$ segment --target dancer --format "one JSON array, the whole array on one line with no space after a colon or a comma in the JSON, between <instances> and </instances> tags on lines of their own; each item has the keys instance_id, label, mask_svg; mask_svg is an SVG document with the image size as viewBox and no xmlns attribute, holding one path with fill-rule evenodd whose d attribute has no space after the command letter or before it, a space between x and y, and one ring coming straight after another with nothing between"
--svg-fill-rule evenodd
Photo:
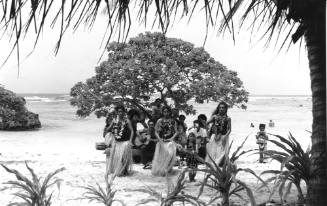
<instances>
[{"instance_id":1,"label":"dancer","mask_svg":"<svg viewBox=\"0 0 327 206\"><path fill-rule=\"evenodd\" d=\"M210 119L207 124L213 123L209 131L210 137L209 143L207 145L207 151L206 162L212 163L211 159L219 166L223 164L225 155L227 152L229 148L229 135L231 131L231 118L227 116L228 105L224 102L220 102L214 111Z\"/></svg>"},{"instance_id":2,"label":"dancer","mask_svg":"<svg viewBox=\"0 0 327 206\"><path fill-rule=\"evenodd\" d=\"M171 108L168 106L163 106L162 111L163 117L158 120L155 126L155 134L158 140L156 147L153 161L152 166L152 174L156 176L164 176L171 171L173 167L176 160L176 146L174 140L178 134L177 129L177 123L172 116Z\"/></svg>"},{"instance_id":3,"label":"dancer","mask_svg":"<svg viewBox=\"0 0 327 206\"><path fill-rule=\"evenodd\" d=\"M117 113L117 117L112 121L109 127L109 131L111 132L113 137L114 137L110 154L111 155L107 154L106 163L106 175L112 174L115 176L122 176L127 175L131 172L132 157L131 142L134 132L131 122L127 117L125 108L121 105L117 105L115 109Z\"/></svg>"}]
</instances>

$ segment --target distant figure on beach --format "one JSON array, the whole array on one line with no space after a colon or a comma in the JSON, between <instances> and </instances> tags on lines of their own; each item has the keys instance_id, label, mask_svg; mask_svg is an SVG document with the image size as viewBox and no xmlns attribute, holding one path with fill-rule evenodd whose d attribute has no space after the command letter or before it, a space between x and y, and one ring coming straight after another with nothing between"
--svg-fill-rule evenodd
<instances>
[{"instance_id":1,"label":"distant figure on beach","mask_svg":"<svg viewBox=\"0 0 327 206\"><path fill-rule=\"evenodd\" d=\"M151 136L147 144L141 151L141 161L144 166L143 169L151 169L152 166L151 163L152 162L155 150L157 139L155 135L155 123L153 120L149 120L148 123L147 135Z\"/></svg>"},{"instance_id":2,"label":"distant figure on beach","mask_svg":"<svg viewBox=\"0 0 327 206\"><path fill-rule=\"evenodd\" d=\"M265 124L260 124L259 127L259 131L256 136L256 143L258 144L259 148L259 163L264 163L265 156L263 152L267 150L267 143L268 137L265 131Z\"/></svg>"},{"instance_id":3,"label":"distant figure on beach","mask_svg":"<svg viewBox=\"0 0 327 206\"><path fill-rule=\"evenodd\" d=\"M158 140L156 147L153 161L152 166L152 174L155 176L164 176L171 171L175 163L176 159L176 145L174 140L178 134L177 126L177 122L175 120L172 116L171 108L168 106L162 106L162 117L157 122L155 126L155 134Z\"/></svg>"},{"instance_id":4,"label":"distant figure on beach","mask_svg":"<svg viewBox=\"0 0 327 206\"><path fill-rule=\"evenodd\" d=\"M231 131L231 119L227 114L228 106L225 102L221 102L214 111L211 117L207 123L207 125L211 124L212 122L212 125L209 132L210 136L210 139L208 144L207 145L207 151L206 162L212 163L212 159L218 166L222 164L224 160L226 152L228 151L229 145L229 135Z\"/></svg>"},{"instance_id":5,"label":"distant figure on beach","mask_svg":"<svg viewBox=\"0 0 327 206\"><path fill-rule=\"evenodd\" d=\"M271 120L270 120L268 125L270 126L268 127L274 127L275 125L275 123Z\"/></svg>"},{"instance_id":6,"label":"distant figure on beach","mask_svg":"<svg viewBox=\"0 0 327 206\"><path fill-rule=\"evenodd\" d=\"M198 153L201 158L205 159L206 153L206 149L207 137L207 133L206 129L200 127L200 121L198 120L194 120L193 123L193 128L189 131L188 138L191 134L195 136L196 140L196 147L195 149L197 153Z\"/></svg>"},{"instance_id":7,"label":"distant figure on beach","mask_svg":"<svg viewBox=\"0 0 327 206\"><path fill-rule=\"evenodd\" d=\"M110 155L107 153L106 164L106 175L112 174L116 176L121 176L128 175L131 170L132 158L131 141L134 134L134 130L131 122L127 117L125 107L121 105L117 105L115 109L117 113L117 117L112 121L109 127L109 130L113 138L112 147L110 151Z\"/></svg>"},{"instance_id":8,"label":"distant figure on beach","mask_svg":"<svg viewBox=\"0 0 327 206\"><path fill-rule=\"evenodd\" d=\"M255 127L253 123L252 124L251 122L250 127Z\"/></svg>"}]
</instances>

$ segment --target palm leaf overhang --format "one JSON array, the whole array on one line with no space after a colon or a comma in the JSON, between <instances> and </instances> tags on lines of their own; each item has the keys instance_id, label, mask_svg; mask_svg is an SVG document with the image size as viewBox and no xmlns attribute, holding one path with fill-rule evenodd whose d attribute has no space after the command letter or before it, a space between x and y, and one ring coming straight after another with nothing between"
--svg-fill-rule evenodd
<instances>
[{"instance_id":1,"label":"palm leaf overhang","mask_svg":"<svg viewBox=\"0 0 327 206\"><path fill-rule=\"evenodd\" d=\"M106 46L115 33L118 32L118 40L126 41L131 25L136 22L131 17L131 10L137 10L137 17L136 21L147 24L150 20L153 26L157 25L161 28L162 32L166 34L168 28L173 24L176 18L192 18L195 10L199 9L205 12L206 20L204 22L208 28L212 26L217 28L219 32L223 32L227 30L231 33L234 40L234 34L235 28L233 20L235 16L240 17L241 27L248 18L251 22L252 31L266 25L266 31L263 36L268 36L268 44L271 40L273 35L277 35L278 40L282 30L287 30L286 38L282 41L282 48L290 35L292 36L293 43L300 39L306 31L307 27L319 22L321 18L324 18L325 10L325 0L214 0L136 0L132 1L126 0L73 0L69 1L65 0L60 1L48 0L4 0L0 2L1 17L0 24L2 30L10 34L14 39L14 43L11 51L4 63L8 60L9 57L16 48L19 63L19 42L32 28L36 34L34 49L44 28L49 20L51 28L58 24L60 25L60 32L55 49L56 55L60 47L63 36L70 26L75 32L82 23L91 29L100 13L107 15L107 27L103 38L107 40ZM101 12L105 8L106 12Z\"/></svg>"}]
</instances>

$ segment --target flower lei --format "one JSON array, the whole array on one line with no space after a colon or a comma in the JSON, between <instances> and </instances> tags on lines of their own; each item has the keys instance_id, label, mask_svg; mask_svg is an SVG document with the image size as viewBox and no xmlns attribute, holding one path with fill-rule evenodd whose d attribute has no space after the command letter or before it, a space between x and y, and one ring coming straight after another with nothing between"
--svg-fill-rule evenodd
<instances>
[{"instance_id":1,"label":"flower lei","mask_svg":"<svg viewBox=\"0 0 327 206\"><path fill-rule=\"evenodd\" d=\"M219 131L222 131L223 130L225 125L227 121L227 115L223 115L223 116L217 114L215 120L215 126L217 126Z\"/></svg>"},{"instance_id":2,"label":"flower lei","mask_svg":"<svg viewBox=\"0 0 327 206\"><path fill-rule=\"evenodd\" d=\"M123 129L126 123L125 118L125 117L121 120L123 121L119 121L118 118L118 116L115 120L115 124L117 124L117 127L116 125L118 132L119 130L118 134L116 133L114 133L115 138L117 139L121 139L123 133Z\"/></svg>"}]
</instances>

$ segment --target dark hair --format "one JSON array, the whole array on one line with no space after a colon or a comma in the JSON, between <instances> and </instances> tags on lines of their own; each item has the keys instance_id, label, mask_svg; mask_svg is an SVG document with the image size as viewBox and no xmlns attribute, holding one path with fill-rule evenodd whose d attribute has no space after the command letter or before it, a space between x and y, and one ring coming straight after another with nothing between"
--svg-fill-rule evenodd
<instances>
[{"instance_id":1,"label":"dark hair","mask_svg":"<svg viewBox=\"0 0 327 206\"><path fill-rule=\"evenodd\" d=\"M108 115L106 118L105 122L107 127L108 126L109 126L112 120L112 117Z\"/></svg>"},{"instance_id":2,"label":"dark hair","mask_svg":"<svg viewBox=\"0 0 327 206\"><path fill-rule=\"evenodd\" d=\"M163 114L163 111L167 109L169 113L170 117L172 115L172 111L170 107L165 105L165 107L164 105L161 109L161 113Z\"/></svg>"},{"instance_id":3,"label":"dark hair","mask_svg":"<svg viewBox=\"0 0 327 206\"><path fill-rule=\"evenodd\" d=\"M259 124L259 128L261 128L265 129L266 124L265 126L265 124Z\"/></svg>"},{"instance_id":4,"label":"dark hair","mask_svg":"<svg viewBox=\"0 0 327 206\"><path fill-rule=\"evenodd\" d=\"M119 111L117 110L122 109L125 113L126 111L126 110L124 106L124 105L119 104L121 105L116 105L115 107L115 111Z\"/></svg>"},{"instance_id":5,"label":"dark hair","mask_svg":"<svg viewBox=\"0 0 327 206\"><path fill-rule=\"evenodd\" d=\"M186 119L185 115L179 115L179 119L184 119L185 120Z\"/></svg>"},{"instance_id":6,"label":"dark hair","mask_svg":"<svg viewBox=\"0 0 327 206\"><path fill-rule=\"evenodd\" d=\"M200 120L201 119L207 121L207 118L205 114L202 114L198 115L197 119Z\"/></svg>"},{"instance_id":7,"label":"dark hair","mask_svg":"<svg viewBox=\"0 0 327 206\"><path fill-rule=\"evenodd\" d=\"M222 102L220 102L214 111L213 114L218 114L219 108L221 105L224 105L226 109L225 115L226 114L227 114L228 107L227 102L226 104L223 100Z\"/></svg>"},{"instance_id":8,"label":"dark hair","mask_svg":"<svg viewBox=\"0 0 327 206\"><path fill-rule=\"evenodd\" d=\"M128 118L131 120L135 115L139 117L140 117L140 112L138 110L134 109L130 109L127 113Z\"/></svg>"},{"instance_id":9,"label":"dark hair","mask_svg":"<svg viewBox=\"0 0 327 206\"><path fill-rule=\"evenodd\" d=\"M149 119L147 123L149 126L150 121L151 122L155 124L155 121L153 119Z\"/></svg>"}]
</instances>

